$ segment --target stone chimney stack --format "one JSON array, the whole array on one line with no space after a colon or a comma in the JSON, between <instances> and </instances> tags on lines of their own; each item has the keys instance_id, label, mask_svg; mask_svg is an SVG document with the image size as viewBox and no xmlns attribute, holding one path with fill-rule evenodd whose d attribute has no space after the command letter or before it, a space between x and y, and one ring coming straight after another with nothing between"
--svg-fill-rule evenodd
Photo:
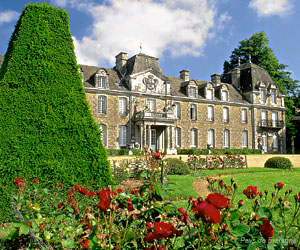
<instances>
[{"instance_id":1,"label":"stone chimney stack","mask_svg":"<svg viewBox=\"0 0 300 250\"><path fill-rule=\"evenodd\" d=\"M184 70L180 71L180 78L184 80L185 82L188 81L189 81L189 70Z\"/></svg>"},{"instance_id":2,"label":"stone chimney stack","mask_svg":"<svg viewBox=\"0 0 300 250\"><path fill-rule=\"evenodd\" d=\"M221 84L220 74L214 74L212 75L211 76L211 82L212 82L217 86Z\"/></svg>"},{"instance_id":3,"label":"stone chimney stack","mask_svg":"<svg viewBox=\"0 0 300 250\"><path fill-rule=\"evenodd\" d=\"M238 89L240 89L240 68L236 67L238 68L235 68L233 69L231 74L232 76L232 84Z\"/></svg>"},{"instance_id":4,"label":"stone chimney stack","mask_svg":"<svg viewBox=\"0 0 300 250\"><path fill-rule=\"evenodd\" d=\"M116 57L116 67L120 73L121 71L122 73L124 65L127 63L127 53L123 52L120 52Z\"/></svg>"}]
</instances>

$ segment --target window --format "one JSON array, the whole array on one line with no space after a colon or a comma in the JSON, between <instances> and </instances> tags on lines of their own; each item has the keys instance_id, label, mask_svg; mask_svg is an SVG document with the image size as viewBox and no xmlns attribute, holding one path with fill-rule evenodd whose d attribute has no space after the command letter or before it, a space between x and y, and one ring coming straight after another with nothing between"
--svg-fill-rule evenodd
<instances>
[{"instance_id":1,"label":"window","mask_svg":"<svg viewBox=\"0 0 300 250\"><path fill-rule=\"evenodd\" d=\"M278 112L272 112L272 125L273 127L277 127L278 125Z\"/></svg>"},{"instance_id":2,"label":"window","mask_svg":"<svg viewBox=\"0 0 300 250\"><path fill-rule=\"evenodd\" d=\"M278 135L275 131L273 134L273 148L276 149L278 148Z\"/></svg>"},{"instance_id":3,"label":"window","mask_svg":"<svg viewBox=\"0 0 300 250\"><path fill-rule=\"evenodd\" d=\"M181 147L181 128L177 127L175 129L175 147Z\"/></svg>"},{"instance_id":4,"label":"window","mask_svg":"<svg viewBox=\"0 0 300 250\"><path fill-rule=\"evenodd\" d=\"M149 111L156 112L156 100L154 99L147 99L147 107L151 110Z\"/></svg>"},{"instance_id":5,"label":"window","mask_svg":"<svg viewBox=\"0 0 300 250\"><path fill-rule=\"evenodd\" d=\"M119 127L119 146L122 147L126 147L127 139L127 131L126 126L122 125L120 126Z\"/></svg>"},{"instance_id":6,"label":"window","mask_svg":"<svg viewBox=\"0 0 300 250\"><path fill-rule=\"evenodd\" d=\"M107 106L106 103L107 105L107 100L106 96L98 96L98 113L101 114L106 114L106 110Z\"/></svg>"},{"instance_id":7,"label":"window","mask_svg":"<svg viewBox=\"0 0 300 250\"><path fill-rule=\"evenodd\" d=\"M104 88L105 90L106 86L107 78L106 76L97 76L96 79L97 88Z\"/></svg>"},{"instance_id":8,"label":"window","mask_svg":"<svg viewBox=\"0 0 300 250\"><path fill-rule=\"evenodd\" d=\"M267 124L267 112L264 110L262 110L261 113L261 122L262 126L266 126Z\"/></svg>"},{"instance_id":9,"label":"window","mask_svg":"<svg viewBox=\"0 0 300 250\"><path fill-rule=\"evenodd\" d=\"M194 87L190 87L190 97L196 97L196 88Z\"/></svg>"},{"instance_id":10,"label":"window","mask_svg":"<svg viewBox=\"0 0 300 250\"><path fill-rule=\"evenodd\" d=\"M266 97L265 90L260 90L260 95L261 103L265 103L266 101Z\"/></svg>"},{"instance_id":11,"label":"window","mask_svg":"<svg viewBox=\"0 0 300 250\"><path fill-rule=\"evenodd\" d=\"M193 128L192 130L191 128L191 147L197 147L197 136L198 132L197 134L197 129Z\"/></svg>"},{"instance_id":12,"label":"window","mask_svg":"<svg viewBox=\"0 0 300 250\"><path fill-rule=\"evenodd\" d=\"M214 131L213 129L209 129L208 132L208 145L212 146L210 147L215 147L215 138Z\"/></svg>"},{"instance_id":13,"label":"window","mask_svg":"<svg viewBox=\"0 0 300 250\"><path fill-rule=\"evenodd\" d=\"M213 99L213 93L212 89L207 89L206 92L206 99Z\"/></svg>"},{"instance_id":14,"label":"window","mask_svg":"<svg viewBox=\"0 0 300 250\"><path fill-rule=\"evenodd\" d=\"M229 122L229 109L226 107L224 107L223 110L223 121L227 123Z\"/></svg>"},{"instance_id":15,"label":"window","mask_svg":"<svg viewBox=\"0 0 300 250\"><path fill-rule=\"evenodd\" d=\"M230 146L230 134L229 130L225 129L224 132L224 147L229 148Z\"/></svg>"},{"instance_id":16,"label":"window","mask_svg":"<svg viewBox=\"0 0 300 250\"><path fill-rule=\"evenodd\" d=\"M180 103L174 103L174 113L176 118L180 119L181 117L181 110Z\"/></svg>"},{"instance_id":17,"label":"window","mask_svg":"<svg viewBox=\"0 0 300 250\"><path fill-rule=\"evenodd\" d=\"M271 97L272 95L272 104L277 104L277 99L276 90L272 90Z\"/></svg>"},{"instance_id":18,"label":"window","mask_svg":"<svg viewBox=\"0 0 300 250\"><path fill-rule=\"evenodd\" d=\"M222 91L222 96L221 97L222 101L228 101L228 92L226 91Z\"/></svg>"},{"instance_id":19,"label":"window","mask_svg":"<svg viewBox=\"0 0 300 250\"><path fill-rule=\"evenodd\" d=\"M243 132L242 130L242 147L244 148L248 148L248 131L244 130Z\"/></svg>"},{"instance_id":20,"label":"window","mask_svg":"<svg viewBox=\"0 0 300 250\"><path fill-rule=\"evenodd\" d=\"M241 112L241 119L242 123L247 123L247 110L246 109L242 109Z\"/></svg>"},{"instance_id":21,"label":"window","mask_svg":"<svg viewBox=\"0 0 300 250\"><path fill-rule=\"evenodd\" d=\"M208 121L214 121L214 107L212 106L208 106Z\"/></svg>"},{"instance_id":22,"label":"window","mask_svg":"<svg viewBox=\"0 0 300 250\"><path fill-rule=\"evenodd\" d=\"M121 97L120 99L119 97L119 111L120 115L126 116L127 114L127 99L125 97Z\"/></svg>"},{"instance_id":23,"label":"window","mask_svg":"<svg viewBox=\"0 0 300 250\"><path fill-rule=\"evenodd\" d=\"M106 147L107 147L107 126L105 125L100 125L99 130L100 128L101 133L101 137L103 145Z\"/></svg>"},{"instance_id":24,"label":"window","mask_svg":"<svg viewBox=\"0 0 300 250\"><path fill-rule=\"evenodd\" d=\"M193 120L197 120L197 109L195 104L191 104L190 109L190 119Z\"/></svg>"}]
</instances>

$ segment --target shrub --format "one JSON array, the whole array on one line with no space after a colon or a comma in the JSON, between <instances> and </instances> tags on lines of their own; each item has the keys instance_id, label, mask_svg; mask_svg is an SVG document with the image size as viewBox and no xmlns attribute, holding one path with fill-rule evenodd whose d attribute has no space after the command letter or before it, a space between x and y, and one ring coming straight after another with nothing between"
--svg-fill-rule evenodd
<instances>
[{"instance_id":1,"label":"shrub","mask_svg":"<svg viewBox=\"0 0 300 250\"><path fill-rule=\"evenodd\" d=\"M267 168L274 168L285 169L289 169L293 168L293 166L291 162L288 158L282 157L272 157L265 162L264 167Z\"/></svg>"},{"instance_id":2,"label":"shrub","mask_svg":"<svg viewBox=\"0 0 300 250\"><path fill-rule=\"evenodd\" d=\"M175 158L168 158L167 160L166 158L167 164L167 173L171 175L185 175L189 174L189 168L187 164L183 161L179 159Z\"/></svg>"},{"instance_id":3,"label":"shrub","mask_svg":"<svg viewBox=\"0 0 300 250\"><path fill-rule=\"evenodd\" d=\"M0 221L11 221L9 204L13 179L17 177L29 179L37 177L44 183L62 183L71 186L77 183L88 187L108 185L112 183L111 173L106 150L101 141L100 131L91 114L82 83L75 55L72 37L70 32L68 15L66 11L46 4L28 4L22 12L8 46L0 72L0 163Z\"/></svg>"}]
</instances>

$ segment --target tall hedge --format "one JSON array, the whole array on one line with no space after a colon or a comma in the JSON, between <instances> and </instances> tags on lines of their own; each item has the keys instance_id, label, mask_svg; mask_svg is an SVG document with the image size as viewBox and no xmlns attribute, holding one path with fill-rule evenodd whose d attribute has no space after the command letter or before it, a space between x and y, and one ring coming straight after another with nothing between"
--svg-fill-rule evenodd
<instances>
[{"instance_id":1,"label":"tall hedge","mask_svg":"<svg viewBox=\"0 0 300 250\"><path fill-rule=\"evenodd\" d=\"M104 186L112 183L112 179L106 150L101 142L99 129L92 116L85 94L74 52L74 48L69 26L69 18L67 12L46 4L27 4L24 9L13 32L0 72L0 221L7 221L11 219L10 208L10 198L13 179L17 177L30 180L36 177L43 183L63 183L70 186L77 183L89 187Z\"/></svg>"}]
</instances>

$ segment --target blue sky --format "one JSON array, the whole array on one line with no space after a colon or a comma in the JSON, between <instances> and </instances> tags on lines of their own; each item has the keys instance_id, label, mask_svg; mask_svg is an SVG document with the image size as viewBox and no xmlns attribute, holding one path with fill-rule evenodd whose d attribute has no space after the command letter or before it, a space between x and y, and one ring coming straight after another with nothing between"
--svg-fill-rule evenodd
<instances>
[{"instance_id":1,"label":"blue sky","mask_svg":"<svg viewBox=\"0 0 300 250\"><path fill-rule=\"evenodd\" d=\"M229 60L232 50L238 46L239 41L248 38L256 32L265 31L269 40L269 45L273 50L280 63L288 65L287 69L293 72L291 77L300 81L300 51L299 46L300 34L299 30L300 24L300 1L296 0L46 0L46 2L62 7L69 12L71 33L74 39L75 47L78 63L83 64L111 67L114 65L115 55L122 51L127 52L129 57L140 52L140 44L142 44L142 52L149 55L158 57L163 72L167 75L179 76L179 70L189 69L191 78L209 80L211 75L215 73L222 73L224 60ZM28 0L0 0L0 54L5 54L10 37L19 16Z\"/></svg>"}]
</instances>

